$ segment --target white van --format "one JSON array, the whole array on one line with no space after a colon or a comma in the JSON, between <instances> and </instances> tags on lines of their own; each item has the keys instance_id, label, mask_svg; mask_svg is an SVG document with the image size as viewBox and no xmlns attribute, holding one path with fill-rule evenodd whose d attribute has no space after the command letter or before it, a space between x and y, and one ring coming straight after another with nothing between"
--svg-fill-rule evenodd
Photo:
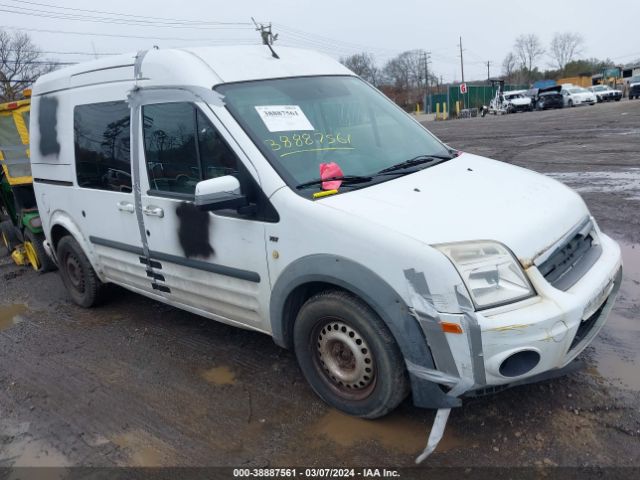
<instances>
[{"instance_id":1,"label":"white van","mask_svg":"<svg viewBox=\"0 0 640 480\"><path fill-rule=\"evenodd\" d=\"M149 50L78 65L45 75L35 84L31 117L33 178L48 248L75 303L89 308L99 301L101 286L109 282L208 318L271 335L278 345L294 349L302 371L314 390L327 403L353 415L375 419L393 409L411 392L416 406L447 409L461 404L462 394L476 394L565 372L572 361L598 333L611 309L621 280L620 247L601 231L579 195L558 182L529 170L450 149L374 88L328 56L298 49L276 48L277 57L265 46Z\"/></svg>"}]
</instances>

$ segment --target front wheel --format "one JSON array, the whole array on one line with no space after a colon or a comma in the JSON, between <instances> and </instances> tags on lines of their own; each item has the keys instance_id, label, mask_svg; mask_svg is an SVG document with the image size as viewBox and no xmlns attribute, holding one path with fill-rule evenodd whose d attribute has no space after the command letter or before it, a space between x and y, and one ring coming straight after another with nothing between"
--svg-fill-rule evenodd
<instances>
[{"instance_id":1,"label":"front wheel","mask_svg":"<svg viewBox=\"0 0 640 480\"><path fill-rule=\"evenodd\" d=\"M568 103L568 107L573 107L574 105L572 100L569 100Z\"/></svg>"},{"instance_id":2,"label":"front wheel","mask_svg":"<svg viewBox=\"0 0 640 480\"><path fill-rule=\"evenodd\" d=\"M83 307L92 307L98 303L101 290L103 285L97 276L91 264L78 243L72 236L65 236L59 242L57 249L57 255L59 263L61 277L73 301L77 304Z\"/></svg>"},{"instance_id":3,"label":"front wheel","mask_svg":"<svg viewBox=\"0 0 640 480\"><path fill-rule=\"evenodd\" d=\"M294 327L294 346L299 365L305 377L315 392L328 404L348 414L364 418L379 418L392 410L408 395L409 385L402 355L394 339L385 324L371 308L352 294L340 291L326 291L312 297L300 308Z\"/></svg>"}]
</instances>

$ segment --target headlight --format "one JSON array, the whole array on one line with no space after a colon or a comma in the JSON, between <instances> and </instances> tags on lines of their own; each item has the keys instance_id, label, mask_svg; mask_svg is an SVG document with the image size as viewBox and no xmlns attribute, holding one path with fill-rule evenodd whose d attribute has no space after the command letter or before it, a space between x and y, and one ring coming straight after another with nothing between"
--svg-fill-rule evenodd
<instances>
[{"instance_id":1,"label":"headlight","mask_svg":"<svg viewBox=\"0 0 640 480\"><path fill-rule=\"evenodd\" d=\"M484 309L524 299L533 296L535 292L520 265L508 249L499 243L487 241L479 241L477 242L470 242L436 245L436 247L449 258L460 274L470 294L475 305L479 309Z\"/></svg>"}]
</instances>

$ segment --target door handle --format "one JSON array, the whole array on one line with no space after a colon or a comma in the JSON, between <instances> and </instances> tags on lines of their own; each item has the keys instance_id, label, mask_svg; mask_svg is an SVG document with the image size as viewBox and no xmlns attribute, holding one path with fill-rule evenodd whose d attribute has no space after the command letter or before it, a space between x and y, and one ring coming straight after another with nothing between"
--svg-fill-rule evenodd
<instances>
[{"instance_id":1,"label":"door handle","mask_svg":"<svg viewBox=\"0 0 640 480\"><path fill-rule=\"evenodd\" d=\"M143 212L145 215L152 216L156 216L162 218L164 215L164 211L162 208L154 206L146 206L143 208Z\"/></svg>"},{"instance_id":2,"label":"door handle","mask_svg":"<svg viewBox=\"0 0 640 480\"><path fill-rule=\"evenodd\" d=\"M117 205L118 210L129 213L134 213L135 209L133 204L129 202L124 201L120 201Z\"/></svg>"}]
</instances>

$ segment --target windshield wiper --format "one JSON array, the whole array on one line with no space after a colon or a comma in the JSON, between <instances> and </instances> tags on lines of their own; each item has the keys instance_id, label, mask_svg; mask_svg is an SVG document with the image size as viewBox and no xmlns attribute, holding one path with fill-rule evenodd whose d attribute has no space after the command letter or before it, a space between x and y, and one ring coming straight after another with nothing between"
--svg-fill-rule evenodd
<instances>
[{"instance_id":1,"label":"windshield wiper","mask_svg":"<svg viewBox=\"0 0 640 480\"><path fill-rule=\"evenodd\" d=\"M455 157L450 156L441 155L420 155L410 159L393 165L383 169L376 173L382 174L395 171L404 169L419 165L436 161L449 160Z\"/></svg>"},{"instance_id":2,"label":"windshield wiper","mask_svg":"<svg viewBox=\"0 0 640 480\"><path fill-rule=\"evenodd\" d=\"M365 183L370 181L374 178L371 176L367 176L348 175L344 176L337 176L325 178L321 178L313 180L300 184L295 187L297 189L302 189L308 187L317 185L325 182L338 181L342 181L342 185L347 185L352 184Z\"/></svg>"}]
</instances>

